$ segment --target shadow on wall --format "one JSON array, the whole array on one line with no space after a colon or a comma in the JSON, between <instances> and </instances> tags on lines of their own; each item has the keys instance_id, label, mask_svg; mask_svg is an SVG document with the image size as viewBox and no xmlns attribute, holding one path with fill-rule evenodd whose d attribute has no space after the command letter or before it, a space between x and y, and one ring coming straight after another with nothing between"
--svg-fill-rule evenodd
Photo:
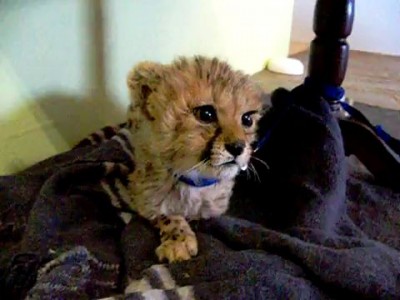
<instances>
[{"instance_id":1,"label":"shadow on wall","mask_svg":"<svg viewBox=\"0 0 400 300\"><path fill-rule=\"evenodd\" d=\"M44 114L51 123L52 128L43 127L43 131L57 152L66 150L64 146L60 145L59 141L61 136L63 143L69 148L73 146L83 138L95 131L107 125L119 123L119 120L124 121L124 113L112 104L98 98L90 99L79 99L75 97L55 93L47 95L35 100L38 106L34 113L36 118L41 118Z\"/></svg>"},{"instance_id":2,"label":"shadow on wall","mask_svg":"<svg viewBox=\"0 0 400 300\"><path fill-rule=\"evenodd\" d=\"M86 69L90 70L89 77L89 85L87 88L88 96L83 99L79 99L66 95L55 93L45 95L35 100L41 111L48 119L52 121L58 132L69 146L73 146L77 142L88 134L104 126L117 123L125 119L125 108L120 106L112 99L107 90L105 58L104 25L103 8L104 4L104 0L90 0L86 2L88 15L86 17L89 30L88 38L91 39L88 43L87 60L89 64ZM50 140L54 138L53 131L46 131Z\"/></svg>"},{"instance_id":3,"label":"shadow on wall","mask_svg":"<svg viewBox=\"0 0 400 300\"><path fill-rule=\"evenodd\" d=\"M9 174L17 172L37 162L69 149L89 134L107 125L124 122L126 107L113 99L107 89L106 74L103 7L105 0L88 0L84 2L74 2L64 13L63 17L78 7L81 13L74 16L75 27L69 31L66 40L58 31L63 25L55 26L54 30L46 31L51 33L44 40L63 46L45 45L37 48L36 43L40 43L40 34L27 38L26 43L31 46L19 52L13 52L26 34L36 33L35 29L49 26L50 18L40 20L27 30L24 21L18 17L30 8L26 2L8 2L0 3L0 12L3 7L4 16L9 17L10 22L5 21L5 26L15 26L16 37L10 34L3 39L5 59L0 55L0 78L5 79L0 82L2 97L6 97L2 110L8 114L0 115L0 174ZM30 87L25 87L31 76L50 76L60 63L70 63L77 53L78 46L70 47L76 50L72 54L68 46L69 42L82 41L72 38L78 22L84 32L84 47L78 47L83 50L83 66L79 67L79 59L73 67L74 73L69 69L60 77L64 79L71 74L78 74L77 68L83 72L79 78L82 82L80 90L66 91L61 80L58 88L57 80L53 79L51 83L53 87L31 94ZM50 5L50 8L46 6L46 11L54 8L55 2L44 3L34 2L29 5ZM49 78L35 78L35 82L47 84ZM26 24L31 24L36 14L30 14ZM28 55L22 61L18 61L19 55ZM37 66L43 63L42 70ZM68 58L63 62L63 55ZM28 61L28 67L24 65ZM67 88L72 86L70 82Z\"/></svg>"}]
</instances>

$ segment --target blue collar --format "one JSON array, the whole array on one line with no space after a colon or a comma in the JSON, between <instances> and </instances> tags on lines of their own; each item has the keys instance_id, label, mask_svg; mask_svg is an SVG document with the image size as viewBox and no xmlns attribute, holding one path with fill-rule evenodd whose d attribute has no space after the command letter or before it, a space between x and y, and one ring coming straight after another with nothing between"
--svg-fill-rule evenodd
<instances>
[{"instance_id":1,"label":"blue collar","mask_svg":"<svg viewBox=\"0 0 400 300\"><path fill-rule=\"evenodd\" d=\"M205 187L213 185L219 182L219 179L215 178L198 177L194 179L193 178L182 175L177 179L180 181L190 186L197 187Z\"/></svg>"}]
</instances>

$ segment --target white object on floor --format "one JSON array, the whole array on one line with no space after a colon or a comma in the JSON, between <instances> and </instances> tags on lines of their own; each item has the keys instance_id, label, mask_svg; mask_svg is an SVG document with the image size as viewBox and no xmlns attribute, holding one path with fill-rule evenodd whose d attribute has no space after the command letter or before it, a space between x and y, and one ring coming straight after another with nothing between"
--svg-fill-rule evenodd
<instances>
[{"instance_id":1,"label":"white object on floor","mask_svg":"<svg viewBox=\"0 0 400 300\"><path fill-rule=\"evenodd\" d=\"M292 58L274 58L269 61L267 65L267 69L273 72L285 74L290 75L302 75L304 71L304 66L302 62L300 60Z\"/></svg>"}]
</instances>

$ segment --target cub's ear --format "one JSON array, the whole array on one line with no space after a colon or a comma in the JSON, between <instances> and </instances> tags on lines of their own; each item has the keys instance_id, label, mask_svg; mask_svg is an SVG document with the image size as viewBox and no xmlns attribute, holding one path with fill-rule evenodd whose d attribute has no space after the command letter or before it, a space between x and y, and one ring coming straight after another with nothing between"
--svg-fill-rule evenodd
<instances>
[{"instance_id":1,"label":"cub's ear","mask_svg":"<svg viewBox=\"0 0 400 300\"><path fill-rule=\"evenodd\" d=\"M130 90L132 100L138 103L142 103L147 100L147 99L152 92L155 91L161 80L164 66L158 63L150 62L145 61L138 64L129 72L127 80L127 84Z\"/></svg>"}]
</instances>

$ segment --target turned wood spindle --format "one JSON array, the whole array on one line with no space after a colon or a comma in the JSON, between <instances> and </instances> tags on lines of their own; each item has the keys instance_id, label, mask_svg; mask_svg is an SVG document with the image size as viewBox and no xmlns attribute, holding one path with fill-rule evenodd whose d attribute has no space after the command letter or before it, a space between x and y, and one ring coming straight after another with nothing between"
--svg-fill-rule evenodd
<instances>
[{"instance_id":1,"label":"turned wood spindle","mask_svg":"<svg viewBox=\"0 0 400 300\"><path fill-rule=\"evenodd\" d=\"M355 0L317 0L314 14L313 29L316 35L310 46L310 53L308 69L308 76L315 85L321 87L328 85L335 87L340 87L345 77L349 55L349 46L346 39L351 33L354 19ZM389 150L387 145L379 138L373 130L364 124L350 118L344 117L340 112L339 99L327 99L330 104L332 110L338 118L347 155L354 154L366 167L375 177L377 181L388 185L396 190L400 190L400 159Z\"/></svg>"},{"instance_id":2,"label":"turned wood spindle","mask_svg":"<svg viewBox=\"0 0 400 300\"><path fill-rule=\"evenodd\" d=\"M317 0L314 14L313 29L316 36L311 43L308 70L308 76L315 82L322 85L327 84L337 86L341 86L345 76L347 67L349 52L349 46L346 39L351 33L354 19L354 0Z\"/></svg>"}]
</instances>

